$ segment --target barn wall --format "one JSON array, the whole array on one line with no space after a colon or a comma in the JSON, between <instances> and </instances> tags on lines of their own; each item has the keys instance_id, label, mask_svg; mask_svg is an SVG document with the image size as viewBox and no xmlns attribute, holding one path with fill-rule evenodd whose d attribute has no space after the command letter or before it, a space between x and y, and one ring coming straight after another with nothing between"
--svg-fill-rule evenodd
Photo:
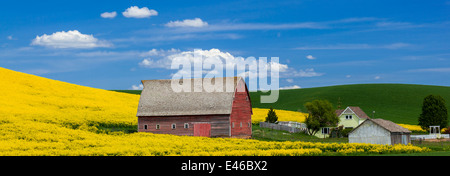
<instances>
[{"instance_id":1,"label":"barn wall","mask_svg":"<svg viewBox=\"0 0 450 176\"><path fill-rule=\"evenodd\" d=\"M237 87L237 91L235 93L232 107L232 111L230 117L230 123L229 125L231 129L231 136L236 137L240 137L247 138L251 137L252 131L251 117L252 113L250 99L248 96L247 87L246 89L245 84L242 80L238 83ZM233 128L233 124L234 122L234 126Z\"/></svg>"},{"instance_id":2,"label":"barn wall","mask_svg":"<svg viewBox=\"0 0 450 176\"><path fill-rule=\"evenodd\" d=\"M173 116L151 117L138 117L138 132L148 132L160 134L167 134L182 135L193 136L194 132L194 123L199 122L206 122L211 124L211 137L228 137L230 132L229 131L229 115L198 115L194 116ZM172 130L171 126L172 122L176 124L176 128ZM189 128L184 128L185 123L189 123ZM156 129L156 124L160 124L160 130ZM147 130L144 129L144 125L149 125Z\"/></svg>"},{"instance_id":3,"label":"barn wall","mask_svg":"<svg viewBox=\"0 0 450 176\"><path fill-rule=\"evenodd\" d=\"M391 141L390 132L376 124L375 124L371 121L366 121L366 122L362 124L359 127L349 134L349 143L362 143L381 144L391 144Z\"/></svg>"},{"instance_id":4,"label":"barn wall","mask_svg":"<svg viewBox=\"0 0 450 176\"><path fill-rule=\"evenodd\" d=\"M391 136L391 144L403 144L402 137L402 136L406 136L406 144L411 143L410 134L411 133L392 133Z\"/></svg>"}]
</instances>

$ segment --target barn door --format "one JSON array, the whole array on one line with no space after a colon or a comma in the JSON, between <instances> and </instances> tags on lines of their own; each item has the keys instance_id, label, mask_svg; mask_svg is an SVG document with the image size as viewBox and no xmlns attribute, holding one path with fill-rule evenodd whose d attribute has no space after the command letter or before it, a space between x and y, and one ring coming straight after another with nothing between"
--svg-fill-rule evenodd
<instances>
[{"instance_id":1,"label":"barn door","mask_svg":"<svg viewBox=\"0 0 450 176\"><path fill-rule=\"evenodd\" d=\"M407 137L407 136L403 134L402 136L401 134L402 140L402 144L407 145L408 144Z\"/></svg>"},{"instance_id":2,"label":"barn door","mask_svg":"<svg viewBox=\"0 0 450 176\"><path fill-rule=\"evenodd\" d=\"M194 136L199 136L210 137L211 135L211 124L207 123L195 123L194 126Z\"/></svg>"}]
</instances>

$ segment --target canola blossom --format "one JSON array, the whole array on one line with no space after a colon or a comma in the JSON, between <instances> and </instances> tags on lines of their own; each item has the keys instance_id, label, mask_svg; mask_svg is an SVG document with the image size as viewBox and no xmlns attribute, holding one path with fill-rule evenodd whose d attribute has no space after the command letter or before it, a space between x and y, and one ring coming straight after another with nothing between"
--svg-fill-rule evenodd
<instances>
[{"instance_id":1,"label":"canola blossom","mask_svg":"<svg viewBox=\"0 0 450 176\"><path fill-rule=\"evenodd\" d=\"M126 133L120 130L114 132L103 130L108 129L136 128L137 122L136 113L139 99L138 95L127 94L81 86L53 80L0 68L0 111L0 156L129 156L306 156L329 155L345 155L398 153L426 152L430 149L408 145L398 145L390 146L386 145L335 143L285 142L262 141L250 139L193 137L146 133ZM280 121L303 121L304 114L279 110L276 110ZM254 108L254 124L265 118L268 110Z\"/></svg>"},{"instance_id":2,"label":"canola blossom","mask_svg":"<svg viewBox=\"0 0 450 176\"><path fill-rule=\"evenodd\" d=\"M291 111L274 109L278 117L278 121L289 121L300 122L304 122L308 114L306 113ZM253 113L252 118L252 123L257 124L259 124L259 122L263 122L267 116L269 109L257 108L252 108Z\"/></svg>"}]
</instances>

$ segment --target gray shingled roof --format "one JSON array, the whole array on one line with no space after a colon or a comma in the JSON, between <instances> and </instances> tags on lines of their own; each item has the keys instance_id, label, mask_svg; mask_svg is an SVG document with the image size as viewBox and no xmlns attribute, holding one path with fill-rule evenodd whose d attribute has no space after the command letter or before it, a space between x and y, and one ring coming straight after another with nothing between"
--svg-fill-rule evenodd
<instances>
[{"instance_id":1,"label":"gray shingled roof","mask_svg":"<svg viewBox=\"0 0 450 176\"><path fill-rule=\"evenodd\" d=\"M395 132L406 133L412 133L409 130L391 121L382 119L368 119L362 123L352 130L350 133L352 133L360 127L365 123L366 123L369 121L370 121L378 125L383 128L392 133L392 132L397 133Z\"/></svg>"},{"instance_id":2,"label":"gray shingled roof","mask_svg":"<svg viewBox=\"0 0 450 176\"><path fill-rule=\"evenodd\" d=\"M183 79L183 82L191 81L191 92L176 92L172 90L171 84L171 80L143 80L142 82L144 87L140 97L137 116L166 116L189 115L227 114L231 114L233 98L237 83L243 79L240 77L228 77L232 82L231 86L233 91L227 92L226 85L226 79L220 78L205 78ZM194 92L194 81L211 81L211 85L218 81L223 81L223 91L219 92L208 92L202 87L197 86L197 90L201 90L201 92Z\"/></svg>"},{"instance_id":3,"label":"gray shingled roof","mask_svg":"<svg viewBox=\"0 0 450 176\"><path fill-rule=\"evenodd\" d=\"M395 132L412 133L409 130L391 121L382 119L368 119L382 127L391 132Z\"/></svg>"}]
</instances>

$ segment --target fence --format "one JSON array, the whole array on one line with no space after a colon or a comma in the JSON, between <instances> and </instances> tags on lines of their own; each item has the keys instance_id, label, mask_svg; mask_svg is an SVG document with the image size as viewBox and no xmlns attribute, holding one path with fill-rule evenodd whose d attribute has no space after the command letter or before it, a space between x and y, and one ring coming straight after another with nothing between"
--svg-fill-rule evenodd
<instances>
[{"instance_id":1,"label":"fence","mask_svg":"<svg viewBox=\"0 0 450 176\"><path fill-rule=\"evenodd\" d=\"M279 122L278 124L265 122L260 122L260 127L264 128L268 128L278 130L287 131L291 133L295 133L304 132L306 129L306 124L302 123L294 122Z\"/></svg>"},{"instance_id":2,"label":"fence","mask_svg":"<svg viewBox=\"0 0 450 176\"><path fill-rule=\"evenodd\" d=\"M427 139L431 139L444 138L450 138L450 134L431 134L427 135L411 135L411 140Z\"/></svg>"}]
</instances>

